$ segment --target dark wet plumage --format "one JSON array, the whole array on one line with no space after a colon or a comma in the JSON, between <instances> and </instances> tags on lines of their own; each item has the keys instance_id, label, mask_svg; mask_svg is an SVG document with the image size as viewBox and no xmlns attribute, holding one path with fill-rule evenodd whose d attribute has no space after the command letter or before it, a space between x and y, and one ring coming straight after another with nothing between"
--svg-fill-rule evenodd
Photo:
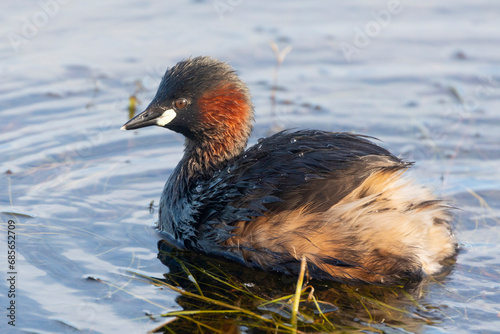
<instances>
[{"instance_id":1,"label":"dark wet plumage","mask_svg":"<svg viewBox=\"0 0 500 334\"><path fill-rule=\"evenodd\" d=\"M403 279L416 280L439 271L441 261L456 254L456 242L451 232L451 217L446 206L426 189L415 185L400 176L410 164L402 161L364 136L315 130L286 130L271 136L244 150L251 131L253 108L247 88L227 64L207 57L199 57L181 62L166 72L156 96L148 108L125 125L126 130L152 125L161 125L186 136L185 155L166 183L160 203L159 227L166 239L178 247L232 259L249 266L292 274L297 273L301 257L306 256L311 277L324 279L391 284Z\"/></svg>"}]
</instances>

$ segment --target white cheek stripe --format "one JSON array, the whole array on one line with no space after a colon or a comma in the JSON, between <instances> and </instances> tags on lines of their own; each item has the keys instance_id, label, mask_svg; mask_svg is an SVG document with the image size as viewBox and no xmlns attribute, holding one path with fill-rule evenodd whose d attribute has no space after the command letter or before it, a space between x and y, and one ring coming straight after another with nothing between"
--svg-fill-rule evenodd
<instances>
[{"instance_id":1,"label":"white cheek stripe","mask_svg":"<svg viewBox=\"0 0 500 334\"><path fill-rule=\"evenodd\" d=\"M167 109L169 110L165 110L162 115L158 118L157 119L157 125L162 126L163 126L171 122L176 116L176 112L172 109Z\"/></svg>"}]
</instances>

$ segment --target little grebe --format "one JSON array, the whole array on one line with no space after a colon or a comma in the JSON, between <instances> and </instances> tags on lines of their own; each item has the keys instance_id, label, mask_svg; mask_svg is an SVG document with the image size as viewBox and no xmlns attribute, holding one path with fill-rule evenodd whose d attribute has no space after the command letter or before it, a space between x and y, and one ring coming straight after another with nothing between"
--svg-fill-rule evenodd
<instances>
[{"instance_id":1,"label":"little grebe","mask_svg":"<svg viewBox=\"0 0 500 334\"><path fill-rule=\"evenodd\" d=\"M448 208L427 189L418 186L400 176L410 165L360 135L313 130L281 131L245 150L252 128L253 107L247 87L227 64L208 57L198 57L182 61L166 71L155 97L146 110L126 123L121 129L127 130L157 125L185 135L185 148L183 157L169 178L161 196L158 227L177 247L233 259L248 266L294 274L298 273L302 256L306 256L310 277L330 280L393 284L402 280L419 281L426 275L438 273L442 268L441 261L456 254L457 242L451 230L451 216Z\"/></svg>"}]
</instances>

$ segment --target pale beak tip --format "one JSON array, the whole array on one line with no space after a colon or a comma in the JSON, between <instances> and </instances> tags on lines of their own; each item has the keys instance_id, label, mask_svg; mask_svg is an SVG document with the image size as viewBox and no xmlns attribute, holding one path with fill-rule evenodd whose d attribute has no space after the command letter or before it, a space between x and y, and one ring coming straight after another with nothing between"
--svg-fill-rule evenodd
<instances>
[{"instance_id":1,"label":"pale beak tip","mask_svg":"<svg viewBox=\"0 0 500 334\"><path fill-rule=\"evenodd\" d=\"M125 125L121 127L120 130L127 130L125 126Z\"/></svg>"}]
</instances>

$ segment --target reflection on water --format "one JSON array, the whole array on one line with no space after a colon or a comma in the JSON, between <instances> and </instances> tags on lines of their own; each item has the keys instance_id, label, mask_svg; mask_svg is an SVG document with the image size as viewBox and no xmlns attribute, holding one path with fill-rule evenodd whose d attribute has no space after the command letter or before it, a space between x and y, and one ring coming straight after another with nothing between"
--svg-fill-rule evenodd
<instances>
[{"instance_id":1,"label":"reflection on water","mask_svg":"<svg viewBox=\"0 0 500 334\"><path fill-rule=\"evenodd\" d=\"M429 1L404 2L398 15L391 15L391 22L362 45L355 45L356 32L375 20L373 14L388 9L388 1L325 2L197 1L178 3L126 0L67 2L50 16L44 3L34 0L7 4L1 15L3 36L19 35L23 41L15 51L8 37L0 39L1 70L0 95L0 229L6 237L8 220L16 221L17 253L17 332L38 333L144 333L171 321L160 314L196 308L199 303L177 292L130 275L160 279L199 294L180 263L190 270L205 294L221 297L230 305L244 305L265 319L288 319L291 310L286 302L267 304L246 294L274 299L292 293L296 280L237 267L200 256L183 258L180 262L164 253L158 261L157 237L153 224L158 216L149 207L156 208L165 181L182 154L183 137L159 128L127 133L118 130L127 119L130 96L135 95L138 111L150 100L165 69L188 55L209 55L229 61L249 84L256 107L256 124L251 143L266 135L273 125L363 133L380 138L384 147L416 163L410 174L445 196L455 207L457 233L463 248L449 276L423 284L420 299L404 290L311 282L326 319L304 297L299 320L307 331L322 328L371 332L492 333L500 329L500 217L499 130L500 88L498 12L490 1L459 0L448 6ZM266 320L229 313L190 316L225 331L234 328L246 332ZM274 110L270 102L276 63L269 41L273 40L283 50L289 45L293 48L279 68ZM247 287L243 292L211 278L208 273L220 274L222 269L235 273L234 286ZM203 331L185 316L169 324L177 330ZM33 35L23 36L23 24L44 18L48 20ZM343 55L342 42L357 47L349 62ZM0 242L1 271L6 273L5 246ZM0 323L0 332L12 332L4 318ZM225 12L213 6L221 3L231 4ZM7 291L7 280L0 280L0 292ZM207 269L207 273L194 270L190 265Z\"/></svg>"},{"instance_id":2,"label":"reflection on water","mask_svg":"<svg viewBox=\"0 0 500 334\"><path fill-rule=\"evenodd\" d=\"M242 327L260 330L276 328L281 332L291 332L290 322L297 278L281 274L268 273L243 267L223 260L192 253L172 250L166 242L158 242L159 253L158 257L169 269L163 281L168 285L183 289L181 295L176 301L183 308L183 312L172 312L178 319L174 321L170 319L156 329L162 332L189 332L193 327L193 323L225 333L230 329L237 333ZM430 285L441 284L437 277L425 282L405 287L390 287L359 285L352 286L338 283L314 281L305 284L298 316L299 330L305 332L329 332L343 330L366 330L375 332L402 328L410 332L421 332L423 326L441 322L443 317L435 312L436 306L421 304L422 296L427 293ZM236 307L224 313L216 313L222 310L228 310L227 305ZM150 282L159 283L155 278Z\"/></svg>"}]
</instances>

